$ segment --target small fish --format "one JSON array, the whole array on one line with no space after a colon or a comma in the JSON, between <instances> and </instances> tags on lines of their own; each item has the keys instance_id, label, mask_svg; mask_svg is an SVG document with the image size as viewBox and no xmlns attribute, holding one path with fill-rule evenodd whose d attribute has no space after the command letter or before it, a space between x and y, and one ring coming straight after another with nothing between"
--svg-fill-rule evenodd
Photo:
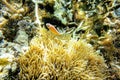
<instances>
[{"instance_id":1,"label":"small fish","mask_svg":"<svg viewBox=\"0 0 120 80\"><path fill-rule=\"evenodd\" d=\"M60 34L56 28L55 27L55 26L49 23L46 24L46 25L51 32L57 35L61 35Z\"/></svg>"}]
</instances>

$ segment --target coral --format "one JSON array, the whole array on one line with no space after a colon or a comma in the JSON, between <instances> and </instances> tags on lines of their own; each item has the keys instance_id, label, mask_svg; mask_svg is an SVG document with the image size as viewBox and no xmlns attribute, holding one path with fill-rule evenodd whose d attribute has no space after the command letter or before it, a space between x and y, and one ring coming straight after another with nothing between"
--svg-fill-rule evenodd
<instances>
[{"instance_id":1,"label":"coral","mask_svg":"<svg viewBox=\"0 0 120 80\"><path fill-rule=\"evenodd\" d=\"M6 53L7 54L2 54L0 57L0 80L5 80L5 79L9 74L10 69L11 71L11 73L15 71L16 71L17 65L16 67L16 62L12 59L14 59L14 56Z\"/></svg>"},{"instance_id":2,"label":"coral","mask_svg":"<svg viewBox=\"0 0 120 80\"><path fill-rule=\"evenodd\" d=\"M3 19L4 18L2 22L0 24L0 28L2 28L7 25L7 24L11 22L11 20L21 19L23 15L24 16L29 10L28 11L28 7L24 6L24 9L22 6L22 8L18 8L20 7L20 5L18 6L13 3L13 1L1 0L0 2L6 6L6 8L3 7L1 11L0 11L2 14ZM14 8L16 7L17 9ZM13 7L14 5L15 7ZM7 9L8 9L8 10L7 11Z\"/></svg>"},{"instance_id":3,"label":"coral","mask_svg":"<svg viewBox=\"0 0 120 80\"><path fill-rule=\"evenodd\" d=\"M29 78L40 79L44 79L42 78L49 79L70 79L68 78L75 79L87 79L85 80L94 79L99 80L107 77L106 75L102 74L106 69L105 64L108 66L108 70L110 74L107 79L108 80L120 80L120 67L119 69L120 63L120 26L120 0L0 0L0 57L4 55L4 59L0 59L0 64L2 64L9 65L5 56L14 55L15 58L22 53L26 52L25 55L23 54L18 61L20 65L21 70L19 75L20 79L29 79L25 76L29 76ZM9 67L10 70L6 69L4 65L0 70L3 76L5 71L5 76L8 75L12 80L17 77L18 80L18 74L16 77L12 77L16 75L11 71L10 71L12 67ZM36 30L40 27L44 27L47 28L53 32L51 32L44 29ZM31 64L33 63L37 65L41 67L31 67L35 65ZM50 23L53 27L51 28L46 24ZM30 42L30 48L27 53L26 51L29 46ZM53 34L57 32L58 29L59 35ZM104 56L105 62L100 55ZM35 68L39 68L37 69L41 72L37 72ZM91 44L94 50L88 45ZM28 62L25 62L24 59L28 60ZM16 71L19 72L19 70L17 67ZM95 53L96 50L99 54ZM37 59L40 58L41 62ZM0 75L0 80L1 80L1 73ZM8 80L10 78L5 78ZM28 55L29 57L25 57ZM31 68L31 72L29 71ZM103 66L103 68L100 67ZM29 67L28 65L29 62Z\"/></svg>"},{"instance_id":4,"label":"coral","mask_svg":"<svg viewBox=\"0 0 120 80\"><path fill-rule=\"evenodd\" d=\"M23 55L20 56L18 60L19 65L20 69L19 78L21 80L39 80L43 79L48 80L104 80L107 76L107 67L104 62L104 59L95 52L90 44L86 43L85 41L80 39L78 41L70 37L72 36L69 34L56 35L47 30L43 28L41 28L38 32L38 33L31 41L29 50Z\"/></svg>"},{"instance_id":5,"label":"coral","mask_svg":"<svg viewBox=\"0 0 120 80\"><path fill-rule=\"evenodd\" d=\"M7 58L0 58L0 65L4 65L9 64L9 62Z\"/></svg>"}]
</instances>

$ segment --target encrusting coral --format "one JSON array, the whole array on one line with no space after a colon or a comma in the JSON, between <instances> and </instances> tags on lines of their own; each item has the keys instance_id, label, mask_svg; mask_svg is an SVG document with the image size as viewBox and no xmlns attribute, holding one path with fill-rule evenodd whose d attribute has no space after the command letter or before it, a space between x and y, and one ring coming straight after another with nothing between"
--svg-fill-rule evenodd
<instances>
[{"instance_id":1,"label":"encrusting coral","mask_svg":"<svg viewBox=\"0 0 120 80\"><path fill-rule=\"evenodd\" d=\"M104 60L102 57L95 53L95 52L92 47L83 40L78 40L72 39L70 34L68 34L56 35L49 31L43 28L41 28L39 32L31 41L30 47L28 51L23 55L22 54L18 60L18 61L20 69L19 78L21 80L103 80L108 76L107 71L107 67L104 62Z\"/></svg>"}]
</instances>

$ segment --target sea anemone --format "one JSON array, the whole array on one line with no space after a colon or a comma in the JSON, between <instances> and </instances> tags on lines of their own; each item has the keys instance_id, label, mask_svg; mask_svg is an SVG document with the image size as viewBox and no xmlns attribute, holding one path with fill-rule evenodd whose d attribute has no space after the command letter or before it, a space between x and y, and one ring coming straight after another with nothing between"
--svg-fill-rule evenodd
<instances>
[{"instance_id":1,"label":"sea anemone","mask_svg":"<svg viewBox=\"0 0 120 80\"><path fill-rule=\"evenodd\" d=\"M46 30L44 28L37 32L40 33L34 37L31 41L30 47L28 51L18 59L19 66L20 68L19 79L22 80L43 80L102 80L106 78L108 74L107 73L107 66L105 65L103 57L98 55L93 49L91 45L87 43L83 40L78 40L78 41L71 38L69 34L61 35L56 35Z\"/></svg>"}]
</instances>

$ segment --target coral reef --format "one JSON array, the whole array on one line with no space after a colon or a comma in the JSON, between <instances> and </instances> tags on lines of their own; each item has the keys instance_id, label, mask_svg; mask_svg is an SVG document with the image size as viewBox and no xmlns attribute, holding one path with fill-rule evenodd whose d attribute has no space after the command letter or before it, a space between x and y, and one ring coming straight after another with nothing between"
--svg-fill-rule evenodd
<instances>
[{"instance_id":1,"label":"coral reef","mask_svg":"<svg viewBox=\"0 0 120 80\"><path fill-rule=\"evenodd\" d=\"M12 73L13 72L16 71L17 65L17 63L13 60L15 59L13 55L6 53L7 54L2 54L0 57L0 80L4 80L6 76L7 78L8 76L10 69Z\"/></svg>"},{"instance_id":2,"label":"coral reef","mask_svg":"<svg viewBox=\"0 0 120 80\"><path fill-rule=\"evenodd\" d=\"M55 79L71 79L90 79L94 80L93 77L97 80L101 79L110 80L119 80L120 78L120 39L120 0L0 0L0 66L1 66L0 70L2 74L0 74L0 79L7 80L15 80L19 78L27 79L33 77L31 78L49 79L48 76L52 79L53 75ZM38 75L39 72L32 71L36 74L31 74L30 69L34 70L36 67L36 65L39 65L42 72ZM37 58L40 58L41 62L37 61L40 63L44 63L42 65L31 62L25 62L24 59L32 61L36 60ZM29 73L25 72L23 74L22 70L25 70L24 67L29 68L28 71ZM108 75L103 76L104 71L107 71L111 75L107 76ZM80 73L77 77L69 75L76 75ZM53 73L47 73L47 71L50 72L49 69ZM14 62L18 59L17 65L16 62ZM45 65L45 68L40 67ZM102 66L95 66L99 64ZM92 49L89 44L94 48ZM82 49L86 50L85 53ZM35 59L34 59L33 55L35 55ZM30 55L30 58L26 57ZM83 58L79 57L83 55ZM90 48L89 50L85 47ZM31 48L28 50L29 46ZM72 58L77 58L75 60ZM60 70L63 71L64 72L60 72ZM72 65L72 70L71 67L71 63ZM37 56L41 55L41 57ZM57 62L54 60L58 60ZM30 67L34 66L34 68ZM9 66L9 70L8 67L6 67ZM103 66L103 68L100 67ZM65 69L62 68L65 67ZM62 58L67 58L65 59ZM89 71L89 76L88 74Z\"/></svg>"},{"instance_id":3,"label":"coral reef","mask_svg":"<svg viewBox=\"0 0 120 80\"><path fill-rule=\"evenodd\" d=\"M1 36L0 45L0 80L6 80L7 79L8 80L13 79L12 76L16 77L14 76L18 74L15 74L13 73L17 71L17 64L15 60L16 58L19 54L20 53L22 53L27 49L28 45L29 44L23 44L28 42L27 41L27 40L26 39L22 39L25 37L21 38L23 37L19 37L20 36L26 36L22 34L17 35L18 37L16 37L15 40L17 42L12 43L13 42L9 42L5 40L4 39L4 35L3 37L2 32L1 30L1 34L0 38ZM20 38L20 39L18 43L17 43L18 38ZM24 40L25 40L26 40L25 42Z\"/></svg>"},{"instance_id":4,"label":"coral reef","mask_svg":"<svg viewBox=\"0 0 120 80\"><path fill-rule=\"evenodd\" d=\"M80 39L78 41L72 38L71 38L70 34L62 35L56 35L48 31L43 28L44 29L40 29L39 34L32 39L31 42L29 50L23 55L22 54L18 61L20 68L19 79L22 80L28 80L32 79L34 80L38 79L53 80L81 80L101 80L105 79L108 75L107 71L107 67L105 64L104 59L95 52L90 44L86 43L85 41Z\"/></svg>"}]
</instances>

